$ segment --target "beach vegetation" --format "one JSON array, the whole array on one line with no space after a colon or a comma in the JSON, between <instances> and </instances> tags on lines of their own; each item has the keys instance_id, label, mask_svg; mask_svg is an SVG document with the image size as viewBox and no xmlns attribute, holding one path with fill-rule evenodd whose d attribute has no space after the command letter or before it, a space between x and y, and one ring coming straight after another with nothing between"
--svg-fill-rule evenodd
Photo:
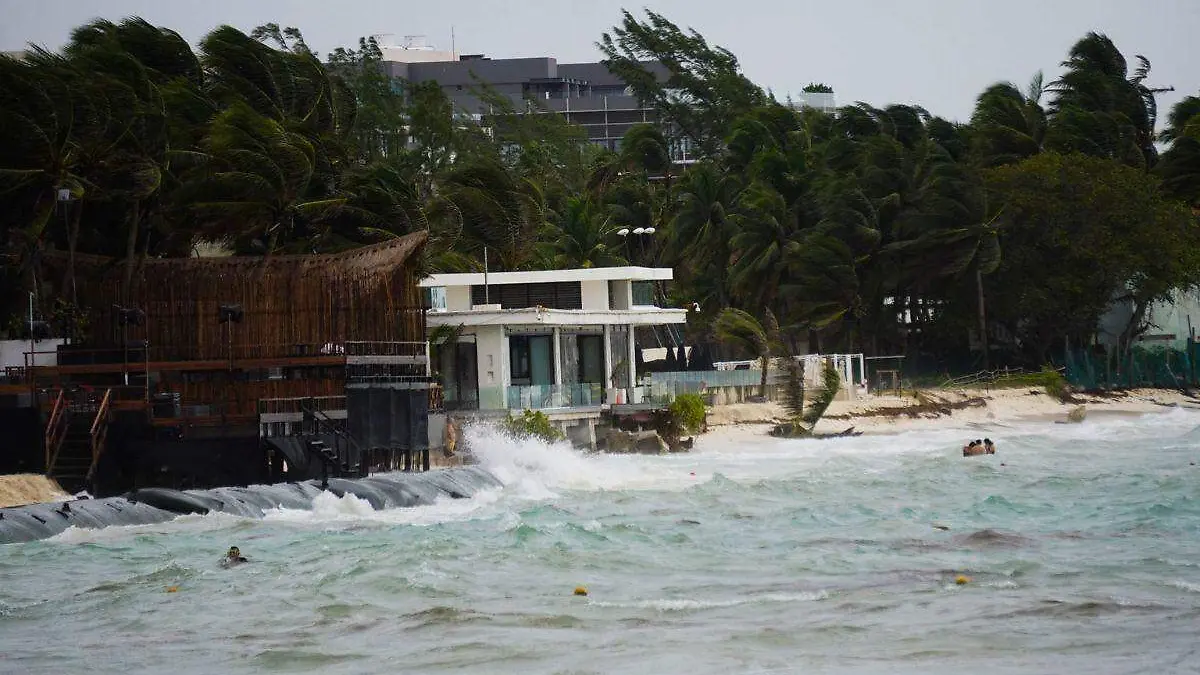
<instances>
[{"instance_id":1,"label":"beach vegetation","mask_svg":"<svg viewBox=\"0 0 1200 675\"><path fill-rule=\"evenodd\" d=\"M519 439L533 438L548 443L552 443L565 440L565 434L553 424L546 414L541 411L526 410L519 416L515 417L509 414L503 422L503 429L510 435Z\"/></svg>"},{"instance_id":2,"label":"beach vegetation","mask_svg":"<svg viewBox=\"0 0 1200 675\"><path fill-rule=\"evenodd\" d=\"M690 393L685 393L677 396L668 406L668 411L674 425L684 434L697 434L704 430L706 423L706 411L704 402L700 394Z\"/></svg>"}]
</instances>

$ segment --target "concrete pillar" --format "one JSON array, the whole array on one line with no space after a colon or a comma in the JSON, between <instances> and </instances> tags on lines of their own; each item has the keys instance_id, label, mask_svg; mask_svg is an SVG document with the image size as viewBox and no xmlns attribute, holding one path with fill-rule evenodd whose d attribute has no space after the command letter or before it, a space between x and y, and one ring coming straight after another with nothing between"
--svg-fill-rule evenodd
<instances>
[{"instance_id":1,"label":"concrete pillar","mask_svg":"<svg viewBox=\"0 0 1200 675\"><path fill-rule=\"evenodd\" d=\"M635 358L636 347L634 327L631 323L628 327L628 377L630 397L632 401L632 392L636 385L636 362Z\"/></svg>"},{"instance_id":2,"label":"concrete pillar","mask_svg":"<svg viewBox=\"0 0 1200 675\"><path fill-rule=\"evenodd\" d=\"M553 370L555 385L559 387L563 384L562 373L562 360L560 338L560 328L554 327L552 335L553 344L552 349L554 365Z\"/></svg>"},{"instance_id":3,"label":"concrete pillar","mask_svg":"<svg viewBox=\"0 0 1200 675\"><path fill-rule=\"evenodd\" d=\"M603 324L603 358L604 380L601 385L606 393L606 401L609 405L614 402L613 398L608 396L607 394L612 388L612 383L611 378L612 374L611 341L611 326L608 324Z\"/></svg>"}]
</instances>

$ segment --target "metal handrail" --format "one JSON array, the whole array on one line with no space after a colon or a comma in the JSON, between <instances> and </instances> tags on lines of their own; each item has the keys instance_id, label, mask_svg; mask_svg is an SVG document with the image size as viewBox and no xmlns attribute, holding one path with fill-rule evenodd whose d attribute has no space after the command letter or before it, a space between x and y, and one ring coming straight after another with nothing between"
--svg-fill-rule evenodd
<instances>
[{"instance_id":1,"label":"metal handrail","mask_svg":"<svg viewBox=\"0 0 1200 675\"><path fill-rule=\"evenodd\" d=\"M124 351L121 345L95 347L71 346L65 352L76 358L86 359L82 364L58 364L63 366L78 365L118 364L125 363L131 366L144 366L149 362L228 360L231 356L235 360L345 356L426 356L427 343L422 341L345 341L332 340L324 342L250 343L235 342L227 344L199 345L161 345L149 344L129 349L131 354L136 353L138 357L96 361L95 356L113 357ZM60 353L57 347L52 350L34 350L26 353L27 360L32 360L40 355L57 357ZM25 374L43 367L26 368Z\"/></svg>"},{"instance_id":2,"label":"metal handrail","mask_svg":"<svg viewBox=\"0 0 1200 675\"><path fill-rule=\"evenodd\" d=\"M87 474L86 481L90 483L105 448L109 420L112 389L107 389L96 413L96 416L90 429L90 433L92 456L92 461Z\"/></svg>"},{"instance_id":3,"label":"metal handrail","mask_svg":"<svg viewBox=\"0 0 1200 675\"><path fill-rule=\"evenodd\" d=\"M45 437L46 469L47 475L51 472L55 462L65 434L67 423L65 399L65 390L59 389L46 426Z\"/></svg>"},{"instance_id":4,"label":"metal handrail","mask_svg":"<svg viewBox=\"0 0 1200 675\"><path fill-rule=\"evenodd\" d=\"M1025 374L1027 372L1022 368L1010 368L1006 367L1001 369L987 370L977 372L950 379L943 383L942 388L954 388L967 386L984 382L991 383L1006 377Z\"/></svg>"}]
</instances>

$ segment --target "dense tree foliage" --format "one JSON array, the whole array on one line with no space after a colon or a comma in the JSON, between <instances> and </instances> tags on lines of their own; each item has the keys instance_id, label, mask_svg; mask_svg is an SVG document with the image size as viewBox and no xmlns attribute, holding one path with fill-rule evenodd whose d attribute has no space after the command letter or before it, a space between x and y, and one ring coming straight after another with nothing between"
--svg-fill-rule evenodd
<instances>
[{"instance_id":1,"label":"dense tree foliage","mask_svg":"<svg viewBox=\"0 0 1200 675\"><path fill-rule=\"evenodd\" d=\"M130 276L145 257L190 255L201 244L253 255L341 250L418 230L430 232L425 269L454 272L481 268L485 248L492 270L644 264L674 266L676 283L655 289L660 302L700 309L689 314L688 342L740 356L845 350L935 358L943 368L1000 361L1040 365L1061 344L1089 345L1101 317L1116 300L1135 308L1122 343L1145 331L1148 305L1200 280L1196 210L1200 205L1200 97L1187 97L1170 112L1160 136L1149 61L1138 55L1133 69L1108 37L1088 33L1067 54L1060 77L1047 83L1039 73L1026 88L1000 82L981 92L969 124L956 124L912 105L849 104L833 114L780 102L742 74L736 56L657 14L628 14L597 43L608 65L658 115L659 123L633 126L616 152L599 149L561 117L479 90L494 111L481 124L460 113L435 83L393 81L372 38L319 59L296 29L269 24L246 34L227 26L216 28L194 50L177 33L136 20L94 22L75 31L61 54L34 49L22 59L0 58L0 235L6 244L1 311L15 328L29 290L45 317L70 306L76 281L72 268L61 278L47 278L38 260L48 249L113 256ZM830 92L832 87L814 82L806 92Z\"/></svg>"}]
</instances>

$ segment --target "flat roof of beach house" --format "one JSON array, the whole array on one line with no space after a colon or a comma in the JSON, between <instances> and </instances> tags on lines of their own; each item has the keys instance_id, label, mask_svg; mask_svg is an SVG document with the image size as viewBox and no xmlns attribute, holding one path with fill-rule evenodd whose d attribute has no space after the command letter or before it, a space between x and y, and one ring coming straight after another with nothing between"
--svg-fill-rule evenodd
<instances>
[{"instance_id":1,"label":"flat roof of beach house","mask_svg":"<svg viewBox=\"0 0 1200 675\"><path fill-rule=\"evenodd\" d=\"M463 324L467 326L508 325L579 326L614 324L637 326L648 326L686 323L686 309L664 308L655 305L654 282L669 281L674 277L672 268L617 267L508 272L435 274L419 281L421 286L438 292L430 295L429 326Z\"/></svg>"},{"instance_id":2,"label":"flat roof of beach house","mask_svg":"<svg viewBox=\"0 0 1200 675\"><path fill-rule=\"evenodd\" d=\"M598 281L668 281L673 279L673 270L669 268L653 268L633 266L549 270L482 273L484 272L435 274L420 280L420 286L427 287L472 286L485 284L498 285L540 283Z\"/></svg>"}]
</instances>

